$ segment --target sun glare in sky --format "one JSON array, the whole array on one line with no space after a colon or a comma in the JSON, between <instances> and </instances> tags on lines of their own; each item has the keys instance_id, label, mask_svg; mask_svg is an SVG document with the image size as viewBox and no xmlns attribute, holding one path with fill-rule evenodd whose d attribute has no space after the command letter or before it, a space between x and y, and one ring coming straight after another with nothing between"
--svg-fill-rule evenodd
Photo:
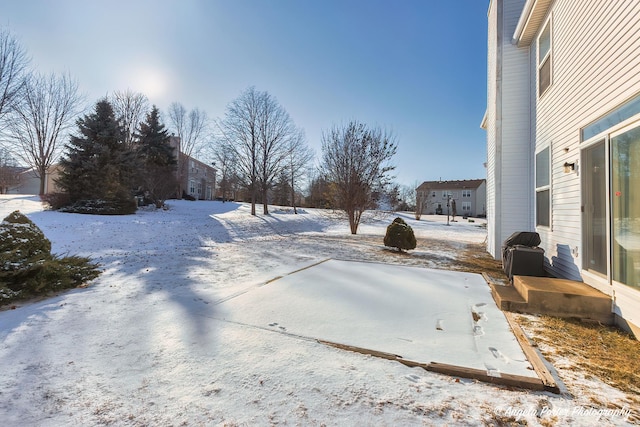
<instances>
[{"instance_id":1,"label":"sun glare in sky","mask_svg":"<svg viewBox=\"0 0 640 427\"><path fill-rule=\"evenodd\" d=\"M125 77L125 79L127 86L134 90L145 94L151 99L159 99L163 98L167 95L169 84L169 79L166 74L161 68L147 65L143 66L136 66L130 69Z\"/></svg>"}]
</instances>

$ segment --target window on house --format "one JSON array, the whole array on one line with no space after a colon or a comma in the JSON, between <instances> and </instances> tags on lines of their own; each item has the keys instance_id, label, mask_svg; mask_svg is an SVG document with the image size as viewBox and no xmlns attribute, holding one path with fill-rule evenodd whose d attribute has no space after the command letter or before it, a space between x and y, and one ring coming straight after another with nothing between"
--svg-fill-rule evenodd
<instances>
[{"instance_id":1,"label":"window on house","mask_svg":"<svg viewBox=\"0 0 640 427\"><path fill-rule=\"evenodd\" d=\"M193 180L189 180L189 192L191 195L195 194L196 189L195 188L195 181Z\"/></svg>"},{"instance_id":2,"label":"window on house","mask_svg":"<svg viewBox=\"0 0 640 427\"><path fill-rule=\"evenodd\" d=\"M471 190L462 190L462 197L465 198L470 198L471 196Z\"/></svg>"},{"instance_id":3,"label":"window on house","mask_svg":"<svg viewBox=\"0 0 640 427\"><path fill-rule=\"evenodd\" d=\"M436 197L436 192L434 191L432 195L432 197Z\"/></svg>"},{"instance_id":4,"label":"window on house","mask_svg":"<svg viewBox=\"0 0 640 427\"><path fill-rule=\"evenodd\" d=\"M442 198L445 199L447 198L448 192L446 191L442 191Z\"/></svg>"},{"instance_id":5,"label":"window on house","mask_svg":"<svg viewBox=\"0 0 640 427\"><path fill-rule=\"evenodd\" d=\"M550 185L550 149L548 147L536 154L536 164L535 168L536 174L535 178L536 188L536 226L550 226L551 210Z\"/></svg>"},{"instance_id":6,"label":"window on house","mask_svg":"<svg viewBox=\"0 0 640 427\"><path fill-rule=\"evenodd\" d=\"M538 96L542 96L551 84L552 82L552 57L551 34L551 21L548 21L538 39Z\"/></svg>"},{"instance_id":7,"label":"window on house","mask_svg":"<svg viewBox=\"0 0 640 427\"><path fill-rule=\"evenodd\" d=\"M465 212L470 212L471 210L471 202L462 202L462 211Z\"/></svg>"}]
</instances>

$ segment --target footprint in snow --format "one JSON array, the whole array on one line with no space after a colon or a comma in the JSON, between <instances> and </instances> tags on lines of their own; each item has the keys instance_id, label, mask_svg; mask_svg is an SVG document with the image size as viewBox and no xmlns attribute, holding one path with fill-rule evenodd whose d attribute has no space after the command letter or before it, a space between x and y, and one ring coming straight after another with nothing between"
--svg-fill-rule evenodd
<instances>
[{"instance_id":1,"label":"footprint in snow","mask_svg":"<svg viewBox=\"0 0 640 427\"><path fill-rule=\"evenodd\" d=\"M408 374L410 375L406 375L405 378L412 382L417 383L420 379L421 378L417 375L413 374Z\"/></svg>"}]
</instances>

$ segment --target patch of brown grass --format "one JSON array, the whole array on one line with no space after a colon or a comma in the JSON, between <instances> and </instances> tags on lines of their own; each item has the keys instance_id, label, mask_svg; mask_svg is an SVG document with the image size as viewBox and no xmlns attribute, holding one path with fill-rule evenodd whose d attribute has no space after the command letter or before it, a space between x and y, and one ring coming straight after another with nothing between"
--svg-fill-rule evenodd
<instances>
[{"instance_id":1,"label":"patch of brown grass","mask_svg":"<svg viewBox=\"0 0 640 427\"><path fill-rule=\"evenodd\" d=\"M455 267L457 270L475 273L482 273L484 272L498 279L507 279L507 278L503 271L501 262L493 258L486 250L485 246L482 244L467 244L458 257Z\"/></svg>"},{"instance_id":2,"label":"patch of brown grass","mask_svg":"<svg viewBox=\"0 0 640 427\"><path fill-rule=\"evenodd\" d=\"M536 327L536 334L556 350L554 354L545 355L552 359L556 355L570 359L583 371L622 391L640 395L640 342L629 334L616 328L602 325L582 322L575 320L546 317L541 317L541 323L543 327Z\"/></svg>"}]
</instances>

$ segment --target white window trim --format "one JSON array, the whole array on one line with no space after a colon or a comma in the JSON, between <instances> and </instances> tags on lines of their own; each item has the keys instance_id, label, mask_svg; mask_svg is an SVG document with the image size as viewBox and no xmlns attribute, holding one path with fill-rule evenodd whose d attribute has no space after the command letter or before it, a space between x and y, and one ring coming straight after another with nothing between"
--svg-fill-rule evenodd
<instances>
[{"instance_id":1,"label":"white window trim","mask_svg":"<svg viewBox=\"0 0 640 427\"><path fill-rule=\"evenodd\" d=\"M551 17L550 16L542 27L542 30L538 36L536 44L537 70L537 79L536 89L538 93L538 98L541 98L553 85L553 40L553 29ZM547 60L550 61L549 66L549 85L545 88L543 92L540 92L540 70ZM549 28L549 50L543 58L539 58L540 48L540 37L547 27Z\"/></svg>"},{"instance_id":2,"label":"white window trim","mask_svg":"<svg viewBox=\"0 0 640 427\"><path fill-rule=\"evenodd\" d=\"M534 219L535 227L545 229L552 230L553 220L553 209L552 174L553 159L551 146L547 145L535 153L534 160L536 164L534 164L534 178L535 196L534 201L535 217ZM540 192L549 190L549 225L544 225L538 224L537 211L537 194ZM538 187L536 181L537 181L537 156L547 149L549 158L548 163L548 169L549 179L548 184Z\"/></svg>"}]
</instances>

